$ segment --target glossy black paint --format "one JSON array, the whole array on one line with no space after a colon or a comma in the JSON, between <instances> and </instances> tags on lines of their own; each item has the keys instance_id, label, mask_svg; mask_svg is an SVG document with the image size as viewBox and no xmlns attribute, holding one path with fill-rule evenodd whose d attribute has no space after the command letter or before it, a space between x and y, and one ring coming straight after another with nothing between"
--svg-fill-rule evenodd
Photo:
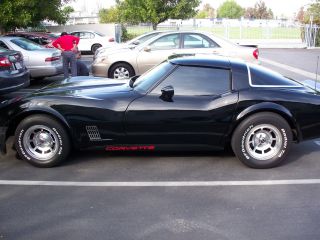
<instances>
[{"instance_id":1,"label":"glossy black paint","mask_svg":"<svg viewBox=\"0 0 320 240\"><path fill-rule=\"evenodd\" d=\"M173 96L171 100L150 92L142 92L130 87L127 81L94 78L90 77L74 78L57 83L21 99L12 99L2 104L0 119L0 146L4 147L4 139L14 132L16 125L24 118L32 114L45 113L59 120L66 128L75 147L81 149L95 147L105 147L109 145L155 145L159 147L167 145L202 146L214 148L222 148L230 141L233 131L242 120L256 112L267 111L278 113L288 121L293 131L296 141L320 137L320 98L318 92L302 85L298 87L254 87L250 85L247 65L242 62L221 58L220 59L192 57L170 60L171 64L178 66L201 66L228 69L231 73L231 83L230 91L218 96ZM101 136L101 141L91 141L86 131L86 126L97 126Z\"/></svg>"}]
</instances>

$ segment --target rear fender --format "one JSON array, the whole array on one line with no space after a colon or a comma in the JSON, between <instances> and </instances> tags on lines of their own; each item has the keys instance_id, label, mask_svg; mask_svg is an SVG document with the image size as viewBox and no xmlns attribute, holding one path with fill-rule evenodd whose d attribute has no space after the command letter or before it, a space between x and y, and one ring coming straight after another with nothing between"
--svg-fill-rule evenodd
<instances>
[{"instance_id":1,"label":"rear fender","mask_svg":"<svg viewBox=\"0 0 320 240\"><path fill-rule=\"evenodd\" d=\"M230 133L230 137L231 136L236 127L246 118L251 115L260 112L271 112L276 113L283 117L288 123L292 129L295 140L299 142L300 141L302 140L302 136L299 125L298 124L295 118L291 112L288 109L281 105L275 103L269 102L262 102L264 103L260 103L250 106L242 111L236 115L235 119L235 123Z\"/></svg>"}]
</instances>

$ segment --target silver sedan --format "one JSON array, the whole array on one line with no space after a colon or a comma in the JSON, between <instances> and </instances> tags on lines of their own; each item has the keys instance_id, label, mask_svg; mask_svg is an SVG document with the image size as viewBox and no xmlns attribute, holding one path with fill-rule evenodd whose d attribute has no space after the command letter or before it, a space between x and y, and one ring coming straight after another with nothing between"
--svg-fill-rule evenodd
<instances>
[{"instance_id":1,"label":"silver sedan","mask_svg":"<svg viewBox=\"0 0 320 240\"><path fill-rule=\"evenodd\" d=\"M92 72L94 76L106 77L119 79L131 77L135 75L140 75L156 65L167 59L170 55L199 54L213 54L231 57L239 58L249 62L258 63L258 56L259 52L257 48L239 46L224 39L217 37L210 33L194 31L171 31L169 32L161 33L154 37L136 46L132 45L125 48L110 48L99 54L94 61L92 65Z\"/></svg>"},{"instance_id":2,"label":"silver sedan","mask_svg":"<svg viewBox=\"0 0 320 240\"><path fill-rule=\"evenodd\" d=\"M63 69L61 57L61 53L59 50L51 48L46 48L31 41L23 38L17 37L0 37L0 47L12 50L20 51L24 58L24 62L27 68L29 69L31 77L35 79L41 79L45 77L57 75L63 73Z\"/></svg>"}]
</instances>

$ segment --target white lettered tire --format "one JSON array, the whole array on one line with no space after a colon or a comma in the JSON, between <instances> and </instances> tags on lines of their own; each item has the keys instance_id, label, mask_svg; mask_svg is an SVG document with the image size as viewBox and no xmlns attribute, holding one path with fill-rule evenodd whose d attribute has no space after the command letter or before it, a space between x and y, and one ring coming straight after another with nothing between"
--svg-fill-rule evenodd
<instances>
[{"instance_id":1,"label":"white lettered tire","mask_svg":"<svg viewBox=\"0 0 320 240\"><path fill-rule=\"evenodd\" d=\"M242 121L233 133L231 144L235 155L246 165L253 168L271 168L280 164L285 158L289 151L292 141L292 131L289 125L285 119L279 115L271 112L261 112L250 116Z\"/></svg>"},{"instance_id":2,"label":"white lettered tire","mask_svg":"<svg viewBox=\"0 0 320 240\"><path fill-rule=\"evenodd\" d=\"M37 167L52 167L57 165L67 157L70 151L70 142L69 137L64 127L57 121L51 117L47 115L37 114L28 117L21 121L16 129L15 134L15 146L18 153L20 157L24 160Z\"/></svg>"}]
</instances>

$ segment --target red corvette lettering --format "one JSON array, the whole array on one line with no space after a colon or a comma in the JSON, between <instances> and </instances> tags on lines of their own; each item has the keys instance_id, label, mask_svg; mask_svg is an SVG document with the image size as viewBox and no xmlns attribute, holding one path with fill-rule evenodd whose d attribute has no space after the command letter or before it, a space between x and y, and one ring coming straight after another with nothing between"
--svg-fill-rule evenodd
<instances>
[{"instance_id":1,"label":"red corvette lettering","mask_svg":"<svg viewBox=\"0 0 320 240\"><path fill-rule=\"evenodd\" d=\"M140 150L151 151L155 150L155 146L153 145L141 145L136 146L108 146L106 147L106 151L138 151Z\"/></svg>"}]
</instances>

